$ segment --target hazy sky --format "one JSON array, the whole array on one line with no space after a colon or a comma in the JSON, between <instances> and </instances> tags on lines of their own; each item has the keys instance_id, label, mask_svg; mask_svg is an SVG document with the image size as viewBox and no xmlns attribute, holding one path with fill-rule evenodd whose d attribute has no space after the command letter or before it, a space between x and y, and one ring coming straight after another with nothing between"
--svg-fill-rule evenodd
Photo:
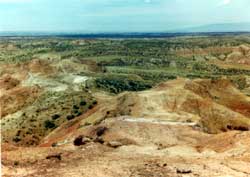
<instances>
[{"instance_id":1,"label":"hazy sky","mask_svg":"<svg viewBox=\"0 0 250 177\"><path fill-rule=\"evenodd\" d=\"M244 22L250 21L250 0L0 0L0 31L71 31L94 32L109 32L148 31L161 31L185 28L191 26L198 26L206 24Z\"/></svg>"}]
</instances>

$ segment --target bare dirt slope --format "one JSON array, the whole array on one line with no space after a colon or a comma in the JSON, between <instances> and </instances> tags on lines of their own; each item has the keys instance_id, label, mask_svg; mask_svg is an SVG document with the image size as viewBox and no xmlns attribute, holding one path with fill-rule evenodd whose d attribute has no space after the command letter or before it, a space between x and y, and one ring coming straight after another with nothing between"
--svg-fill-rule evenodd
<instances>
[{"instance_id":1,"label":"bare dirt slope","mask_svg":"<svg viewBox=\"0 0 250 177\"><path fill-rule=\"evenodd\" d=\"M4 176L98 176L157 176L208 176L249 176L250 156L249 145L249 132L238 132L236 131L224 133L217 135L209 135L196 130L191 126L182 124L168 125L165 121L157 122L129 121L129 118L119 117L121 118L109 119L97 126L92 126L86 127L78 131L81 136L77 135L69 137L63 141L58 143L57 147L16 148L13 148L3 153L3 168Z\"/></svg>"},{"instance_id":2,"label":"bare dirt slope","mask_svg":"<svg viewBox=\"0 0 250 177\"><path fill-rule=\"evenodd\" d=\"M224 63L238 64L249 65L250 63L250 48L249 44L241 44L243 45L235 46L225 46L215 47L197 48L192 49L183 48L176 50L176 53L181 56L185 56L188 57L193 56L195 55L197 59L210 60L216 60L216 59L226 62Z\"/></svg>"},{"instance_id":3,"label":"bare dirt slope","mask_svg":"<svg viewBox=\"0 0 250 177\"><path fill-rule=\"evenodd\" d=\"M65 122L41 140L39 145L35 147L19 147L6 143L2 147L3 176L84 176L89 177L143 176L168 177L183 176L200 176L204 177L219 176L245 177L250 176L250 152L249 129L250 125L249 112L249 97L240 92L232 83L225 79L215 80L192 80L180 79L164 83L150 90L135 93L127 92L114 97L103 93L93 93L99 103L82 115L72 120Z\"/></svg>"},{"instance_id":4,"label":"bare dirt slope","mask_svg":"<svg viewBox=\"0 0 250 177\"><path fill-rule=\"evenodd\" d=\"M56 59L52 60L34 59L29 62L26 62L14 64L0 64L0 100L1 134L1 139L3 143L9 143L21 146L35 146L39 144L42 139L57 127L63 123L81 115L96 105L96 101L92 96L83 86L88 77L80 76L76 71L77 69L82 70L84 69L84 65L76 66L77 64L69 60L63 60L57 63Z\"/></svg>"},{"instance_id":5,"label":"bare dirt slope","mask_svg":"<svg viewBox=\"0 0 250 177\"><path fill-rule=\"evenodd\" d=\"M215 80L199 80L178 79L178 80L166 82L151 90L137 93L124 93L118 98L119 104L117 108L120 111L119 114L126 115L132 115L138 117L154 117L185 122L197 122L206 132L215 133L226 131L229 129L248 130L249 128L249 118L250 102L249 97L240 92L232 83L225 79Z\"/></svg>"}]
</instances>

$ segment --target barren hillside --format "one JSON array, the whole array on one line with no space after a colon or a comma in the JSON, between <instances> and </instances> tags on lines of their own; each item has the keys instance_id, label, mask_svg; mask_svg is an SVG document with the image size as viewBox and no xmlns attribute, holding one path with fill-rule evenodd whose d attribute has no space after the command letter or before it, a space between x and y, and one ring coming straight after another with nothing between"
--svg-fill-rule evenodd
<instances>
[{"instance_id":1,"label":"barren hillside","mask_svg":"<svg viewBox=\"0 0 250 177\"><path fill-rule=\"evenodd\" d=\"M193 38L189 37L155 40L71 40L67 39L21 40L13 40L1 41L0 90L1 112L2 172L5 177L37 176L46 177L58 176L115 177L119 176L130 177L165 177L198 176L202 177L223 176L250 177L250 92L249 43L242 40L242 36L224 37L219 40L212 37Z\"/></svg>"}]
</instances>

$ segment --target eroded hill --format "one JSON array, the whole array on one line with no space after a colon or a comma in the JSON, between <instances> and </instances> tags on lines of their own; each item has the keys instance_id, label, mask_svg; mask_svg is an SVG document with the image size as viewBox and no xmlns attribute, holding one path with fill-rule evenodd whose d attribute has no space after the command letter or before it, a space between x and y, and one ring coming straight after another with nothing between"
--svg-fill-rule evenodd
<instances>
[{"instance_id":1,"label":"eroded hill","mask_svg":"<svg viewBox=\"0 0 250 177\"><path fill-rule=\"evenodd\" d=\"M163 39L139 40L84 40L62 39L15 39L1 40L0 45L1 54L0 77L2 164L3 176L96 176L100 177L107 176L156 176L200 176L204 177L217 176L234 176L245 177L250 176L250 153L249 149L250 109L250 99L249 36L225 36L220 38L212 37L190 37Z\"/></svg>"}]
</instances>

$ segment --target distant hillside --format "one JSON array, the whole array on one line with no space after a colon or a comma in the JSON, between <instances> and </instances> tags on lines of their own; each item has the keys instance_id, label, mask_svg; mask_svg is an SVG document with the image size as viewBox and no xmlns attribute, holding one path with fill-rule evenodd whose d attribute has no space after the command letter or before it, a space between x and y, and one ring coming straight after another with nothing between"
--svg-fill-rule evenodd
<instances>
[{"instance_id":1,"label":"distant hillside","mask_svg":"<svg viewBox=\"0 0 250 177\"><path fill-rule=\"evenodd\" d=\"M180 30L182 32L250 32L250 23L227 23L223 24L214 24L201 26L188 28Z\"/></svg>"},{"instance_id":2,"label":"distant hillside","mask_svg":"<svg viewBox=\"0 0 250 177\"><path fill-rule=\"evenodd\" d=\"M67 31L69 32L53 31L40 31L42 32L36 31L0 31L0 37L24 37L22 36L29 37L51 37L86 38L156 38L173 37L193 35L197 35L197 36L201 35L200 33L208 35L224 35L229 33L232 35L234 35L247 32L248 34L250 31L250 22L248 23L233 23L215 24L199 26L180 29L171 30L159 32L135 32L101 32L97 33L93 32L84 32L78 31L74 32Z\"/></svg>"}]
</instances>

